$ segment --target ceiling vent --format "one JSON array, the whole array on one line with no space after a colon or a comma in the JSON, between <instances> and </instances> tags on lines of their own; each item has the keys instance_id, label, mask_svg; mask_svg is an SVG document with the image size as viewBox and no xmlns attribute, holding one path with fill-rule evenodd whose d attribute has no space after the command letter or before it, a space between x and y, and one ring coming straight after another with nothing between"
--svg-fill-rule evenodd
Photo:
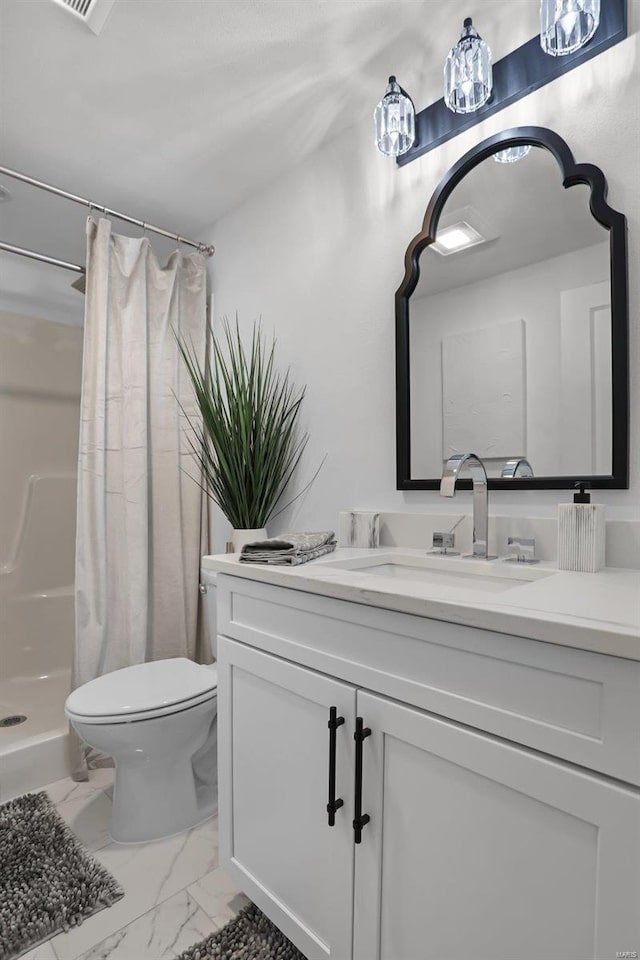
<instances>
[{"instance_id":1,"label":"ceiling vent","mask_svg":"<svg viewBox=\"0 0 640 960\"><path fill-rule=\"evenodd\" d=\"M75 16L88 26L95 35L100 33L116 0L52 0L57 4Z\"/></svg>"}]
</instances>

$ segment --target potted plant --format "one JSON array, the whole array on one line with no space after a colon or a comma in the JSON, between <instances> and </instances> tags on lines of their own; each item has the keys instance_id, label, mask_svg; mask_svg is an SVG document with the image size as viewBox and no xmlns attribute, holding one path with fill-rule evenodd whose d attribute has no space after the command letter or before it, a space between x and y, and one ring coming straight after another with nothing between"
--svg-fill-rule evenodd
<instances>
[{"instance_id":1,"label":"potted plant","mask_svg":"<svg viewBox=\"0 0 640 960\"><path fill-rule=\"evenodd\" d=\"M280 506L280 501L299 463L308 441L308 434L299 432L298 419L306 388L296 389L290 380L288 371L283 375L275 370L275 340L267 346L260 324L255 322L249 348L242 343L237 317L233 326L224 318L222 344L212 336L208 362L202 364L184 340L178 337L178 345L190 377L201 416L201 424L189 419L192 434L189 438L196 459L202 471L203 488L220 508L233 528L232 543L237 553L245 543L265 538L267 522L285 509L295 498Z\"/></svg>"}]
</instances>

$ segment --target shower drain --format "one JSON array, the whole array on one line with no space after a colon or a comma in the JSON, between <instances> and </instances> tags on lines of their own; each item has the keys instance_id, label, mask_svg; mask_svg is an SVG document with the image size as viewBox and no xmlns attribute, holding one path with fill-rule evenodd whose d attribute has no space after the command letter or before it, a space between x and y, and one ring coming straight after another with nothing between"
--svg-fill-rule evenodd
<instances>
[{"instance_id":1,"label":"shower drain","mask_svg":"<svg viewBox=\"0 0 640 960\"><path fill-rule=\"evenodd\" d=\"M27 720L27 717L23 715L11 715L0 719L0 728L10 727L21 724Z\"/></svg>"}]
</instances>

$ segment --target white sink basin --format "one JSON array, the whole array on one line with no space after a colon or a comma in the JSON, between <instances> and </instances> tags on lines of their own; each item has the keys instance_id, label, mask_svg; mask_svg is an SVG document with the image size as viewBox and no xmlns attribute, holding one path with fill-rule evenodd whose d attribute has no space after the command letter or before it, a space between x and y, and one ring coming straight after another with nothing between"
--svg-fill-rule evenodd
<instances>
[{"instance_id":1,"label":"white sink basin","mask_svg":"<svg viewBox=\"0 0 640 960\"><path fill-rule=\"evenodd\" d=\"M478 591L485 593L497 593L520 587L530 582L552 575L555 571L523 564L507 563L500 560L489 561L437 556L406 555L390 553L327 563L327 566L383 578L391 578L398 582L417 582L442 587Z\"/></svg>"}]
</instances>

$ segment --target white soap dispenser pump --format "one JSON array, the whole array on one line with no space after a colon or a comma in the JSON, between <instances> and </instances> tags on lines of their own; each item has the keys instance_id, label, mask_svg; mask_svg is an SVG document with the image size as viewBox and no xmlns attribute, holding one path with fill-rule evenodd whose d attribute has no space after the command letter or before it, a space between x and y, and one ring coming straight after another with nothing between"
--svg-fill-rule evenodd
<instances>
[{"instance_id":1,"label":"white soap dispenser pump","mask_svg":"<svg viewBox=\"0 0 640 960\"><path fill-rule=\"evenodd\" d=\"M590 485L584 481L575 485L579 489L574 494L573 503L558 505L558 569L593 573L605 566L605 506L601 504L592 504L588 490Z\"/></svg>"}]
</instances>

